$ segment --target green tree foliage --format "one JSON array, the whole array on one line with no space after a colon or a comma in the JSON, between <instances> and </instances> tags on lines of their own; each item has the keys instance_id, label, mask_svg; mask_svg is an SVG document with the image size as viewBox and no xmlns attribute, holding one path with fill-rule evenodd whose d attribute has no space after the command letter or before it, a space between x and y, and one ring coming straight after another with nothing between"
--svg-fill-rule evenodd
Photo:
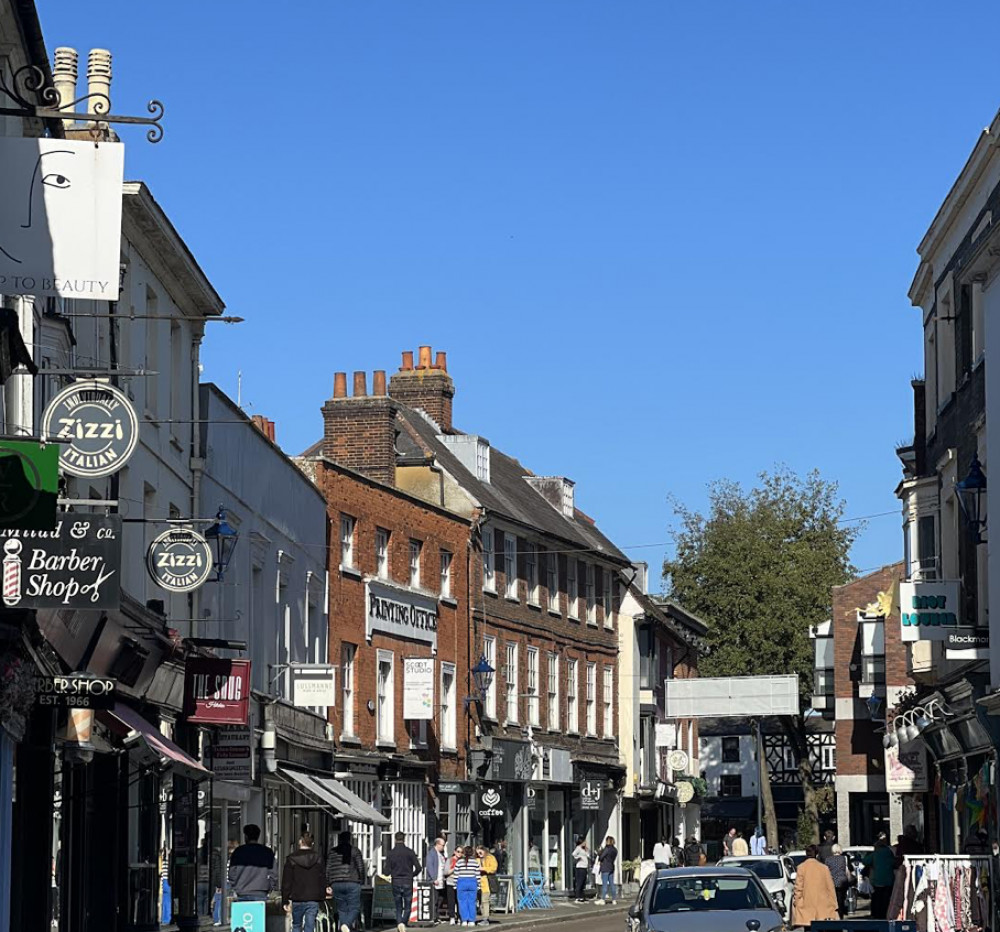
<instances>
[{"instance_id":1,"label":"green tree foliage","mask_svg":"<svg viewBox=\"0 0 1000 932\"><path fill-rule=\"evenodd\" d=\"M675 558L666 560L663 569L673 597L708 623L710 654L699 661L700 673L707 676L799 673L804 696L811 692L813 665L809 628L830 618L831 587L847 582L853 575L848 552L860 528L840 524L845 504L838 496L836 483L825 480L815 470L802 479L786 469L761 474L759 485L748 491L728 480L710 485L707 516L674 504L682 526L675 534Z\"/></svg>"}]
</instances>

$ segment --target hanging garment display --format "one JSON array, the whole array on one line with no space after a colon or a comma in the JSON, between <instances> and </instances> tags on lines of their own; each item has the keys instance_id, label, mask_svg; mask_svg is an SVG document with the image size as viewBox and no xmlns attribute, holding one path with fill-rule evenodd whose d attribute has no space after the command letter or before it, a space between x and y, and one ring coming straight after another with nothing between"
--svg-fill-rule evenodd
<instances>
[{"instance_id":1,"label":"hanging garment display","mask_svg":"<svg viewBox=\"0 0 1000 932\"><path fill-rule=\"evenodd\" d=\"M907 855L898 871L888 914L888 919L915 921L919 932L1000 932L994 926L992 858L970 855Z\"/></svg>"}]
</instances>

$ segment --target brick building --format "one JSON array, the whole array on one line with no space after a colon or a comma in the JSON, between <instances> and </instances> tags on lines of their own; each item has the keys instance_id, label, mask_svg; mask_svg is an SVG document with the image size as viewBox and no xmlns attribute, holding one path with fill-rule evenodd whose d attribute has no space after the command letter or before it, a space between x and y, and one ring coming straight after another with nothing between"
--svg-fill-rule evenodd
<instances>
[{"instance_id":1,"label":"brick building","mask_svg":"<svg viewBox=\"0 0 1000 932\"><path fill-rule=\"evenodd\" d=\"M477 434L461 433L452 424L453 383L443 354L422 346L416 366L410 351L387 385L384 372L376 372L370 396L365 373L355 373L350 397L345 373L335 374L333 397L324 406L324 438L302 457L327 495L335 534L331 571L331 657L344 664L343 651L358 647L345 681L356 716L365 719L370 701L376 711L355 745L340 738L338 752L352 769L361 762L354 749L401 764L401 739L407 744L406 767L425 764L432 830L446 826L457 838L507 839L508 871L545 867L555 888L566 888L571 875L570 854L576 837L618 834L620 790L624 780L617 740L617 617L621 595L620 573L630 562L575 505L571 479L536 476ZM411 747L415 725L400 708L393 719L392 741L379 741L378 713L390 671L380 650L393 653L392 690L398 707L405 687L399 656L429 657L426 627L375 631L369 643L358 638L371 623L373 590L382 591L387 581L378 577L379 529L388 533L390 583L426 614L436 613L438 654L434 659L434 718L426 724L426 747ZM500 793L503 818L479 818L478 791L486 784ZM475 691L469 669L482 657L496 673L482 697ZM454 709L454 749L442 735L451 726ZM445 563L449 571L448 596L442 593ZM352 547L355 566L346 567L343 557Z\"/></svg>"}]
</instances>

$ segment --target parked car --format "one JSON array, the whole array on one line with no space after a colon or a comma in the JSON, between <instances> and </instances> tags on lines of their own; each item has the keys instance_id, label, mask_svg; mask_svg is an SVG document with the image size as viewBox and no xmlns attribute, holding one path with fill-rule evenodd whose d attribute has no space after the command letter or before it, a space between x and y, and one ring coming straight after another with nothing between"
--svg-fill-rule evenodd
<instances>
[{"instance_id":1,"label":"parked car","mask_svg":"<svg viewBox=\"0 0 1000 932\"><path fill-rule=\"evenodd\" d=\"M628 913L627 932L780 932L784 926L782 916L758 876L746 868L728 866L663 869L647 877Z\"/></svg>"},{"instance_id":2,"label":"parked car","mask_svg":"<svg viewBox=\"0 0 1000 932\"><path fill-rule=\"evenodd\" d=\"M796 868L789 856L779 855L763 855L759 856L729 857L721 860L718 866L742 867L750 870L757 875L783 915L787 917L793 894Z\"/></svg>"}]
</instances>

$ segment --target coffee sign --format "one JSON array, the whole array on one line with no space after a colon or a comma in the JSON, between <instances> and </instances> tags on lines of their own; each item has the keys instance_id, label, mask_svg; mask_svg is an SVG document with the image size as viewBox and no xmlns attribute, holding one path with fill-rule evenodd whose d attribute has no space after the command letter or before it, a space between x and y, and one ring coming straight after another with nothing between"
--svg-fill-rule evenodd
<instances>
[{"instance_id":1,"label":"coffee sign","mask_svg":"<svg viewBox=\"0 0 1000 932\"><path fill-rule=\"evenodd\" d=\"M190 528L172 528L156 538L150 546L147 555L147 568L154 582L163 589L179 593L195 590L206 582L213 567L213 559L210 546L202 535Z\"/></svg>"},{"instance_id":2,"label":"coffee sign","mask_svg":"<svg viewBox=\"0 0 1000 932\"><path fill-rule=\"evenodd\" d=\"M68 708L111 709L115 703L117 689L115 680L105 677L76 673L63 676L38 676L35 680L37 703L42 706Z\"/></svg>"},{"instance_id":3,"label":"coffee sign","mask_svg":"<svg viewBox=\"0 0 1000 932\"><path fill-rule=\"evenodd\" d=\"M24 531L0 529L2 545L2 603L9 608L45 608L118 609L120 603L121 519L118 515L104 516L64 513L52 531Z\"/></svg>"},{"instance_id":4,"label":"coffee sign","mask_svg":"<svg viewBox=\"0 0 1000 932\"><path fill-rule=\"evenodd\" d=\"M185 688L184 711L189 721L219 724L248 725L251 683L250 680L250 661L202 657L188 659L185 669Z\"/></svg>"},{"instance_id":5,"label":"coffee sign","mask_svg":"<svg viewBox=\"0 0 1000 932\"><path fill-rule=\"evenodd\" d=\"M497 785L482 785L479 792L478 813L480 819L490 820L503 818L506 813L501 787Z\"/></svg>"},{"instance_id":6,"label":"coffee sign","mask_svg":"<svg viewBox=\"0 0 1000 932\"><path fill-rule=\"evenodd\" d=\"M108 476L120 470L134 453L139 437L139 424L136 412L127 396L114 386L100 381L77 381L57 394L46 407L43 417L43 436L62 443L59 459L64 471L77 477L94 478Z\"/></svg>"}]
</instances>

